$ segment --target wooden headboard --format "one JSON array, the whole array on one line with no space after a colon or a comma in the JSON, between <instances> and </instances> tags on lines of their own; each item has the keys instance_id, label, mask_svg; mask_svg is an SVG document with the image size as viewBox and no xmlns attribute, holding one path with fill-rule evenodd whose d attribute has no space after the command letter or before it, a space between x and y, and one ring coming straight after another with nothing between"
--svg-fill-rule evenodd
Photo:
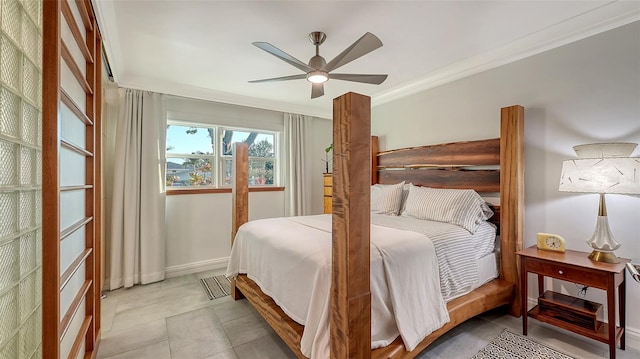
<instances>
[{"instance_id":1,"label":"wooden headboard","mask_svg":"<svg viewBox=\"0 0 640 359\"><path fill-rule=\"evenodd\" d=\"M419 186L435 188L466 189L472 189L482 194L500 194L500 138L492 139L449 143L406 148L380 152L372 154L372 183L393 184L403 181ZM495 214L490 221L499 226L500 220L500 206L491 204ZM372 136L372 149L378 149L378 136Z\"/></svg>"}]
</instances>

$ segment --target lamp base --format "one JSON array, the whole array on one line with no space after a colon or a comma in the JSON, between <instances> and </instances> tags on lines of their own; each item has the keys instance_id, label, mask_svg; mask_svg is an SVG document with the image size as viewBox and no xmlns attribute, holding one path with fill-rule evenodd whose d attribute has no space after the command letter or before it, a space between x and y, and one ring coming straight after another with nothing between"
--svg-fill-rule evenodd
<instances>
[{"instance_id":1,"label":"lamp base","mask_svg":"<svg viewBox=\"0 0 640 359\"><path fill-rule=\"evenodd\" d=\"M620 263L620 261L616 255L612 252L607 252L596 250L594 250L588 257L590 260L600 262L611 263L615 264L616 263Z\"/></svg>"}]
</instances>

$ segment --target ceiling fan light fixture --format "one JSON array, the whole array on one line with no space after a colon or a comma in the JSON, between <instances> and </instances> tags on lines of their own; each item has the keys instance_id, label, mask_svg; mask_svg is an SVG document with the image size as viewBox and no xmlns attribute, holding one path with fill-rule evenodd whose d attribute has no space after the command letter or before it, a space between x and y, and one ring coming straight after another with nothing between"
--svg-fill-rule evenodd
<instances>
[{"instance_id":1,"label":"ceiling fan light fixture","mask_svg":"<svg viewBox=\"0 0 640 359\"><path fill-rule=\"evenodd\" d=\"M323 83L329 80L327 72L322 71L312 71L307 74L307 79L309 82L316 83Z\"/></svg>"}]
</instances>

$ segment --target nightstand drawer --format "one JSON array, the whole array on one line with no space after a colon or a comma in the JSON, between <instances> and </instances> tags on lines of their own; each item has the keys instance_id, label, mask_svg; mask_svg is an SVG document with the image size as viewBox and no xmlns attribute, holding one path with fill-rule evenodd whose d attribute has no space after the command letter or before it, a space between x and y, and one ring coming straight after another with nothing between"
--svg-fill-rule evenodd
<instances>
[{"instance_id":1,"label":"nightstand drawer","mask_svg":"<svg viewBox=\"0 0 640 359\"><path fill-rule=\"evenodd\" d=\"M548 261L541 261L531 258L527 258L527 271L532 272L546 276L573 282L587 285L598 288L605 289L607 288L607 276L604 276L596 272L591 272L582 268L577 268L561 264L551 263Z\"/></svg>"}]
</instances>

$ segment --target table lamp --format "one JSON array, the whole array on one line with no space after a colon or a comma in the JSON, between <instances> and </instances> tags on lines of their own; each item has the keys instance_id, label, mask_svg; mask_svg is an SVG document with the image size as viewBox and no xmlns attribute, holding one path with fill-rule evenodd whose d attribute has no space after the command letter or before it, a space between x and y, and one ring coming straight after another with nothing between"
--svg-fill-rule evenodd
<instances>
[{"instance_id":1,"label":"table lamp","mask_svg":"<svg viewBox=\"0 0 640 359\"><path fill-rule=\"evenodd\" d=\"M636 143L597 143L573 146L578 158L563 161L559 190L563 192L598 193L600 197L598 216L594 233L587 243L593 248L593 252L588 256L590 260L611 263L619 263L620 261L614 253L621 245L615 239L610 229L606 212L605 194L640 194L640 157L629 157L636 147Z\"/></svg>"}]
</instances>

